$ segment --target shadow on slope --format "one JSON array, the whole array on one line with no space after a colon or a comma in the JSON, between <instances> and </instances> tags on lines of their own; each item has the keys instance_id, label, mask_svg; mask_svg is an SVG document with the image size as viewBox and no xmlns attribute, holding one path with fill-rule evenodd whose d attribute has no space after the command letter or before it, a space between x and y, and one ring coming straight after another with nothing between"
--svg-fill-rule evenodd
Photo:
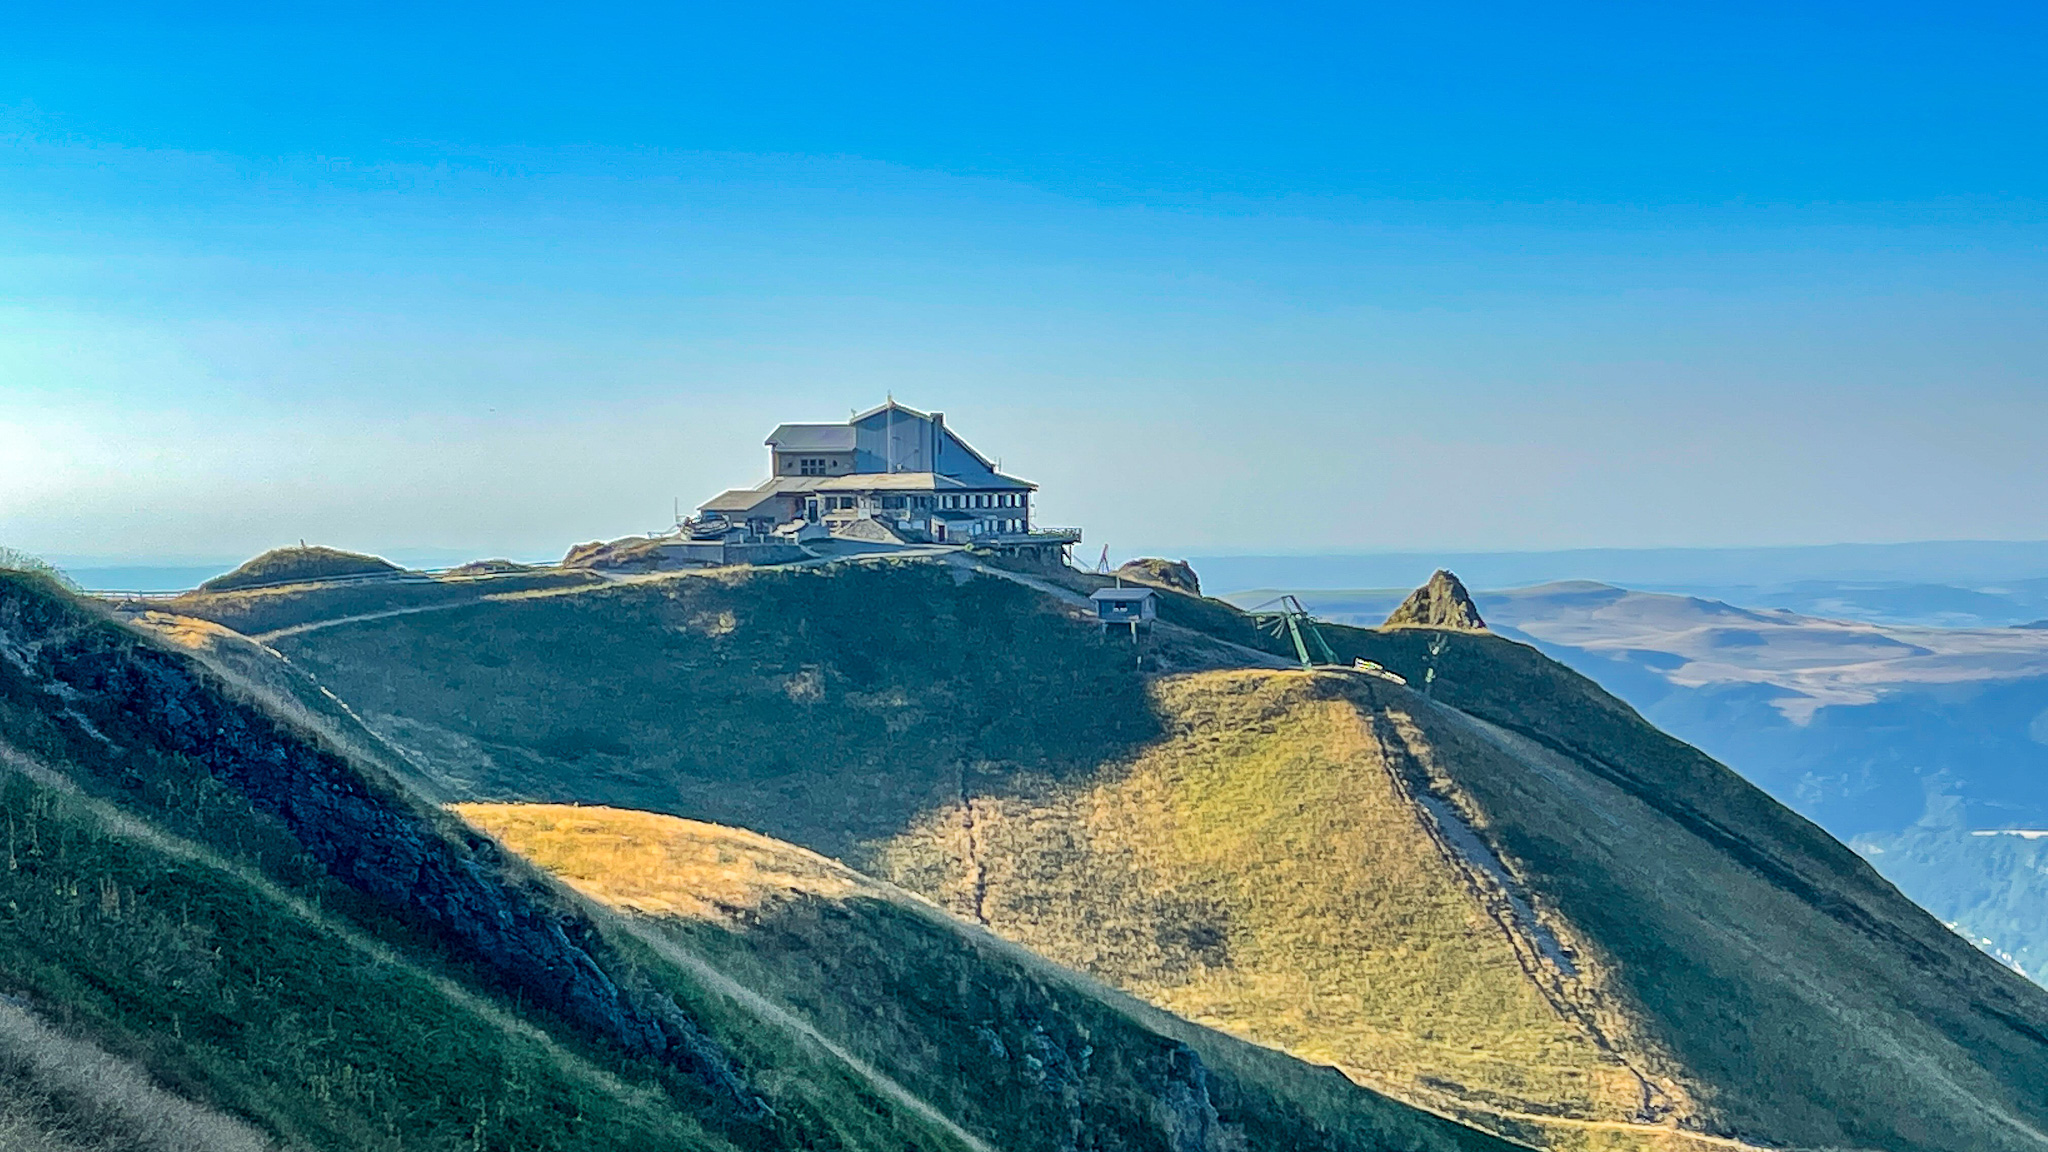
<instances>
[{"instance_id":1,"label":"shadow on slope","mask_svg":"<svg viewBox=\"0 0 2048 1152\"><path fill-rule=\"evenodd\" d=\"M716 964L1004 1149L1144 1148L1165 1139L1171 1149L1338 1147L1403 1149L1507 1147L1488 1136L1354 1089L1335 1074L1166 1016L947 916L934 907L818 855L753 833L648 813L591 807L467 804L460 814L580 890Z\"/></svg>"},{"instance_id":2,"label":"shadow on slope","mask_svg":"<svg viewBox=\"0 0 2048 1152\"><path fill-rule=\"evenodd\" d=\"M1376 1096L1331 1091L1328 1076L1277 1054L1251 1053L1185 1025L1147 1025L1044 967L1031 973L892 903L810 911L764 936L670 933L607 910L547 881L465 823L419 804L386 775L273 711L268 694L291 677L225 679L183 654L109 621L33 579L0 575L0 797L9 829L0 905L0 991L29 1000L69 1038L109 1052L173 1095L250 1124L285 1145L305 1148L960 1149L1089 1147L1108 1152L1222 1152L1247 1146L1356 1152L1500 1148L1496 1140ZM1011 1011L1019 1055L996 1077L979 1036L950 1025L986 1010ZM223 666L255 664L263 651L199 630ZM1063 1142L1044 1117L1080 1116L1080 1139ZM786 1004L810 1011L863 1049L857 1055ZM344 710L304 715L337 731L352 721ZM1053 1049L1030 1046L1043 1033L1070 1064L1052 1069Z\"/></svg>"},{"instance_id":3,"label":"shadow on slope","mask_svg":"<svg viewBox=\"0 0 2048 1152\"><path fill-rule=\"evenodd\" d=\"M860 845L894 835L921 813L1020 775L1070 776L1157 737L1161 728L1128 647L1075 620L1067 608L1017 584L926 562L692 577L569 596L522 598L343 625L272 642L435 775L448 795L491 799L600 802L748 827L843 858L858 859Z\"/></svg>"},{"instance_id":4,"label":"shadow on slope","mask_svg":"<svg viewBox=\"0 0 2048 1152\"><path fill-rule=\"evenodd\" d=\"M9 824L8 867L0 873L0 982L62 1030L137 1065L174 1093L247 1120L289 1145L310 1148L959 1148L960 1138L875 1094L870 1078L717 995L459 823L413 802L387 779L277 718L194 663L76 605L46 581L0 573L0 798Z\"/></svg>"},{"instance_id":5,"label":"shadow on slope","mask_svg":"<svg viewBox=\"0 0 2048 1152\"><path fill-rule=\"evenodd\" d=\"M933 564L703 578L336 625L275 642L461 796L609 803L745 825L860 864L1021 942L1171 1009L1346 1070L1411 1099L1553 1147L1699 1147L1688 1132L1774 1145L1955 1149L2042 1148L2048 1012L2041 993L1968 948L1819 830L1535 650L1494 637L1409 630L1328 629L1340 656L1374 659L1418 682L1433 659L1436 699L1349 673L1212 672L1152 681L1047 597ZM1169 609L1230 614L1216 602L1169 595ZM1250 629L1232 613L1217 635Z\"/></svg>"}]
</instances>

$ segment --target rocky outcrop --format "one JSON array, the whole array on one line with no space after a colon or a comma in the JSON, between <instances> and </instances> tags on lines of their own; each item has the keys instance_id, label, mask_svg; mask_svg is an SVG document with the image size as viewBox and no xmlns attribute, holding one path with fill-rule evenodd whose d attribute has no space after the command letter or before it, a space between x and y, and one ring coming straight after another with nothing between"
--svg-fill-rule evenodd
<instances>
[{"instance_id":1,"label":"rocky outcrop","mask_svg":"<svg viewBox=\"0 0 2048 1152\"><path fill-rule=\"evenodd\" d=\"M1198 596L1202 595L1199 579L1193 568L1187 562L1153 558L1140 558L1124 563L1116 573L1126 578L1169 588Z\"/></svg>"},{"instance_id":2,"label":"rocky outcrop","mask_svg":"<svg viewBox=\"0 0 2048 1152\"><path fill-rule=\"evenodd\" d=\"M1158 1103L1158 1112L1170 1152L1240 1152L1246 1146L1242 1132L1223 1123L1209 1091L1207 1070L1196 1051L1184 1045L1176 1045L1168 1055L1168 1072Z\"/></svg>"},{"instance_id":3,"label":"rocky outcrop","mask_svg":"<svg viewBox=\"0 0 2048 1152\"><path fill-rule=\"evenodd\" d=\"M260 811L275 816L331 876L439 936L484 965L499 981L597 1039L672 1066L740 1117L763 1116L767 1108L739 1077L721 1049L667 997L639 984L587 918L508 861L496 843L414 802L398 789L236 697L195 662L19 581L0 582L0 647L11 670L60 700L86 732L110 748L147 744L194 761Z\"/></svg>"},{"instance_id":4,"label":"rocky outcrop","mask_svg":"<svg viewBox=\"0 0 2048 1152\"><path fill-rule=\"evenodd\" d=\"M1463 631L1484 631L1486 626L1468 592L1456 576L1447 570L1438 569L1424 585L1414 591L1385 621L1383 627L1391 628L1410 627Z\"/></svg>"}]
</instances>

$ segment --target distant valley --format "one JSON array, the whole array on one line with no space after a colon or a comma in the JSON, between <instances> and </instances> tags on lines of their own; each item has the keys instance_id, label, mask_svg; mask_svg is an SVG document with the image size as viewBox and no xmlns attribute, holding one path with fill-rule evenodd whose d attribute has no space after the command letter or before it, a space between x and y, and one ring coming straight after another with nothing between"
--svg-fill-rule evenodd
<instances>
[{"instance_id":1,"label":"distant valley","mask_svg":"<svg viewBox=\"0 0 2048 1152\"><path fill-rule=\"evenodd\" d=\"M1490 626L1533 644L1598 681L1666 730L1704 749L1854 846L1910 895L1998 956L2037 976L2048 969L2048 839L1986 833L2048 829L2048 630L2015 626L1934 627L1926 621L1958 619L1965 605L1992 619L2015 619L2037 610L2028 596L2048 581L2012 581L1997 595L1949 586L1864 586L1820 581L1778 590L1778 601L1862 611L1860 619L1823 619L1778 608L1739 607L1705 597L1626 590L1588 581L1476 593ZM1402 591L1300 592L1314 612L1345 622L1379 621L1399 601ZM1230 598L1248 604L1274 594L1254 590Z\"/></svg>"}]
</instances>

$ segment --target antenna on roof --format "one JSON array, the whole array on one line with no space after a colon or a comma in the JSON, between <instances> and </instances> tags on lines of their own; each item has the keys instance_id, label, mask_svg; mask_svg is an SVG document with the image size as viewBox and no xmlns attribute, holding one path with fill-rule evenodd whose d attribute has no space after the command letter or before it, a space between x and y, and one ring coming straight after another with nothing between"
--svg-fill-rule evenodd
<instances>
[{"instance_id":1,"label":"antenna on roof","mask_svg":"<svg viewBox=\"0 0 2048 1152\"><path fill-rule=\"evenodd\" d=\"M1108 552L1108 547L1106 543L1103 547L1097 567L1098 574L1109 574L1111 570L1109 563Z\"/></svg>"}]
</instances>

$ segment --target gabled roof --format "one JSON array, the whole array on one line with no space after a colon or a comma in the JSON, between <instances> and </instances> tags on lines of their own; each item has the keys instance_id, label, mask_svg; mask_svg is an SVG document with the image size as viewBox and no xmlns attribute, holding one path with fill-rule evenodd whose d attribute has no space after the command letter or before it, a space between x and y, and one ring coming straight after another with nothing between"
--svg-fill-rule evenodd
<instances>
[{"instance_id":1,"label":"gabled roof","mask_svg":"<svg viewBox=\"0 0 2048 1152\"><path fill-rule=\"evenodd\" d=\"M849 424L821 424L787 423L778 426L766 440L765 444L787 451L829 451L834 452L853 451L855 447L855 429Z\"/></svg>"},{"instance_id":2,"label":"gabled roof","mask_svg":"<svg viewBox=\"0 0 2048 1152\"><path fill-rule=\"evenodd\" d=\"M931 414L922 412L897 403L891 397L883 404L849 418L848 425L855 424L872 416L891 410L901 412L917 419L930 420Z\"/></svg>"},{"instance_id":3,"label":"gabled roof","mask_svg":"<svg viewBox=\"0 0 2048 1152\"><path fill-rule=\"evenodd\" d=\"M896 402L891 396L884 404L851 417L848 422L849 427L872 417L887 412L898 412L910 417L928 422L934 419L933 414L922 412ZM945 433L959 448L964 450L985 468L992 472L996 470L996 464L970 445L947 425Z\"/></svg>"}]
</instances>

